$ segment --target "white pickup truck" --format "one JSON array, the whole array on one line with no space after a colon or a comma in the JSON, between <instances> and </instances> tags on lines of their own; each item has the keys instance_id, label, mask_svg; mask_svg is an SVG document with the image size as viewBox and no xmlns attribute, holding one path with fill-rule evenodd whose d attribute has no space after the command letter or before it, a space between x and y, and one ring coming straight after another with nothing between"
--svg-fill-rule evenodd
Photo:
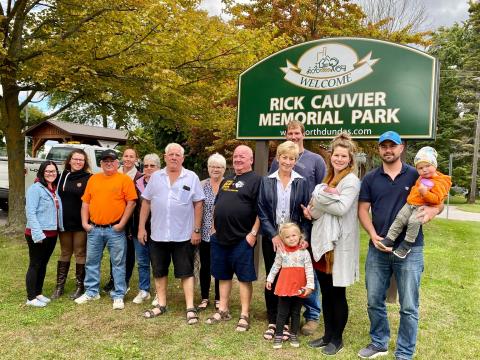
<instances>
[{"instance_id":1,"label":"white pickup truck","mask_svg":"<svg viewBox=\"0 0 480 360\"><path fill-rule=\"evenodd\" d=\"M33 183L41 163L47 160L55 161L60 171L63 170L64 161L72 150L77 148L82 149L86 152L92 173L101 172L100 161L101 152L109 148L94 145L76 144L66 144L56 144L51 147L47 154L45 159L35 158L25 158L25 190ZM8 209L8 190L9 186L8 181L8 159L5 157L0 157L0 209L7 211Z\"/></svg>"}]
</instances>

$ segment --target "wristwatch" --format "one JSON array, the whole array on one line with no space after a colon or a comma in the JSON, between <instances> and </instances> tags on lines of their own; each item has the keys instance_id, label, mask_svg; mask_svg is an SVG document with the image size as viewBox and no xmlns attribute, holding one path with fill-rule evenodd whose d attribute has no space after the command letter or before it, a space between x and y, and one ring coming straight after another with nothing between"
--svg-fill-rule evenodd
<instances>
[{"instance_id":1,"label":"wristwatch","mask_svg":"<svg viewBox=\"0 0 480 360\"><path fill-rule=\"evenodd\" d=\"M201 229L199 228L195 228L194 231L194 233L198 233L197 234L201 232Z\"/></svg>"}]
</instances>

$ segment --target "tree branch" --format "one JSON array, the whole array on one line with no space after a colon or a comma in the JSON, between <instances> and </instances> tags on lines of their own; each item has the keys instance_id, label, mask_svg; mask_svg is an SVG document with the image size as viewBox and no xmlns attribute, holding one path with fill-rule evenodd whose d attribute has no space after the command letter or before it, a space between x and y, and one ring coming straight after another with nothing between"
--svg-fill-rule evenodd
<instances>
[{"instance_id":1,"label":"tree branch","mask_svg":"<svg viewBox=\"0 0 480 360\"><path fill-rule=\"evenodd\" d=\"M83 94L79 94L76 96L70 101L59 109L39 120L39 122L47 120L56 116L57 115L70 107L76 102L83 97Z\"/></svg>"},{"instance_id":2,"label":"tree branch","mask_svg":"<svg viewBox=\"0 0 480 360\"><path fill-rule=\"evenodd\" d=\"M31 91L30 93L23 102L19 105L19 109L20 111L32 100L36 93L36 91Z\"/></svg>"},{"instance_id":3,"label":"tree branch","mask_svg":"<svg viewBox=\"0 0 480 360\"><path fill-rule=\"evenodd\" d=\"M99 16L108 11L110 11L113 9L109 9L105 8L97 11L88 16L87 16L79 21L79 23L74 26L69 30L64 33L60 38L63 40L67 39L70 36L77 32L83 25Z\"/></svg>"},{"instance_id":4,"label":"tree branch","mask_svg":"<svg viewBox=\"0 0 480 360\"><path fill-rule=\"evenodd\" d=\"M143 36L139 39L134 41L129 45L123 49L120 50L112 54L109 54L101 57L97 57L95 53L95 59L98 60L105 60L119 55L127 51L135 45L141 43L157 29L160 25L160 22L153 27Z\"/></svg>"}]
</instances>

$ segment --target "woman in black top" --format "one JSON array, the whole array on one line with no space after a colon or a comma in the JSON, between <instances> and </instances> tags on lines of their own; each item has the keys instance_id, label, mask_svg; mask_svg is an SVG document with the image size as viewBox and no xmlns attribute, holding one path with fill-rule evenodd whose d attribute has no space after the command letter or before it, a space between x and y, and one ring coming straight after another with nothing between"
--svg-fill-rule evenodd
<instances>
[{"instance_id":1,"label":"woman in black top","mask_svg":"<svg viewBox=\"0 0 480 360\"><path fill-rule=\"evenodd\" d=\"M68 156L65 162L64 170L61 175L58 185L58 193L64 205L63 217L64 231L60 233L61 254L57 266L57 284L51 299L58 299L64 292L64 288L70 265L70 260L73 253L75 254L76 264L76 290L69 298L75 299L82 295L84 291L84 286L86 251L86 243L87 235L82 226L81 219L82 196L88 181L91 175L88 161L86 153L81 149L74 149Z\"/></svg>"}]
</instances>

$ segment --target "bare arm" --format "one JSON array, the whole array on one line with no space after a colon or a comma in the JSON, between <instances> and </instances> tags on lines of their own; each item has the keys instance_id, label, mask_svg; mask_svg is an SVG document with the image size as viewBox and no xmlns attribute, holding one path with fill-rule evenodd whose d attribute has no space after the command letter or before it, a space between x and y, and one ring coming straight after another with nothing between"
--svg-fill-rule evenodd
<instances>
[{"instance_id":1,"label":"bare arm","mask_svg":"<svg viewBox=\"0 0 480 360\"><path fill-rule=\"evenodd\" d=\"M128 200L127 203L125 210L118 224L112 226L112 228L116 231L122 231L124 228L127 222L131 216L136 205L136 201L134 200Z\"/></svg>"},{"instance_id":2,"label":"bare arm","mask_svg":"<svg viewBox=\"0 0 480 360\"><path fill-rule=\"evenodd\" d=\"M444 207L443 203L437 207L429 206L424 206L420 207L417 216L418 219L421 219L423 224L427 223L428 222L443 211Z\"/></svg>"},{"instance_id":3,"label":"bare arm","mask_svg":"<svg viewBox=\"0 0 480 360\"><path fill-rule=\"evenodd\" d=\"M194 228L199 229L201 228L202 219L203 211L203 200L201 201L193 202L194 210ZM193 230L191 237L191 241L192 245L197 245L200 243L201 239L201 233L197 233Z\"/></svg>"},{"instance_id":4,"label":"bare arm","mask_svg":"<svg viewBox=\"0 0 480 360\"><path fill-rule=\"evenodd\" d=\"M358 202L358 216L361 224L365 230L366 230L370 237L374 246L378 249L385 252L391 252L386 250L381 247L377 246L378 242L383 239L377 234L370 216L369 211L372 203L366 202Z\"/></svg>"},{"instance_id":5,"label":"bare arm","mask_svg":"<svg viewBox=\"0 0 480 360\"><path fill-rule=\"evenodd\" d=\"M150 200L144 199L143 199L141 203L141 207L139 217L139 222L138 233L137 238L142 245L144 245L147 241L147 235L145 227L149 214L150 214L151 204Z\"/></svg>"},{"instance_id":6,"label":"bare arm","mask_svg":"<svg viewBox=\"0 0 480 360\"><path fill-rule=\"evenodd\" d=\"M257 237L256 233L257 234L259 230L260 226L260 221L258 217L259 216L257 216L254 224L251 231L246 235L246 239L249 244L253 247L255 244Z\"/></svg>"}]
</instances>

